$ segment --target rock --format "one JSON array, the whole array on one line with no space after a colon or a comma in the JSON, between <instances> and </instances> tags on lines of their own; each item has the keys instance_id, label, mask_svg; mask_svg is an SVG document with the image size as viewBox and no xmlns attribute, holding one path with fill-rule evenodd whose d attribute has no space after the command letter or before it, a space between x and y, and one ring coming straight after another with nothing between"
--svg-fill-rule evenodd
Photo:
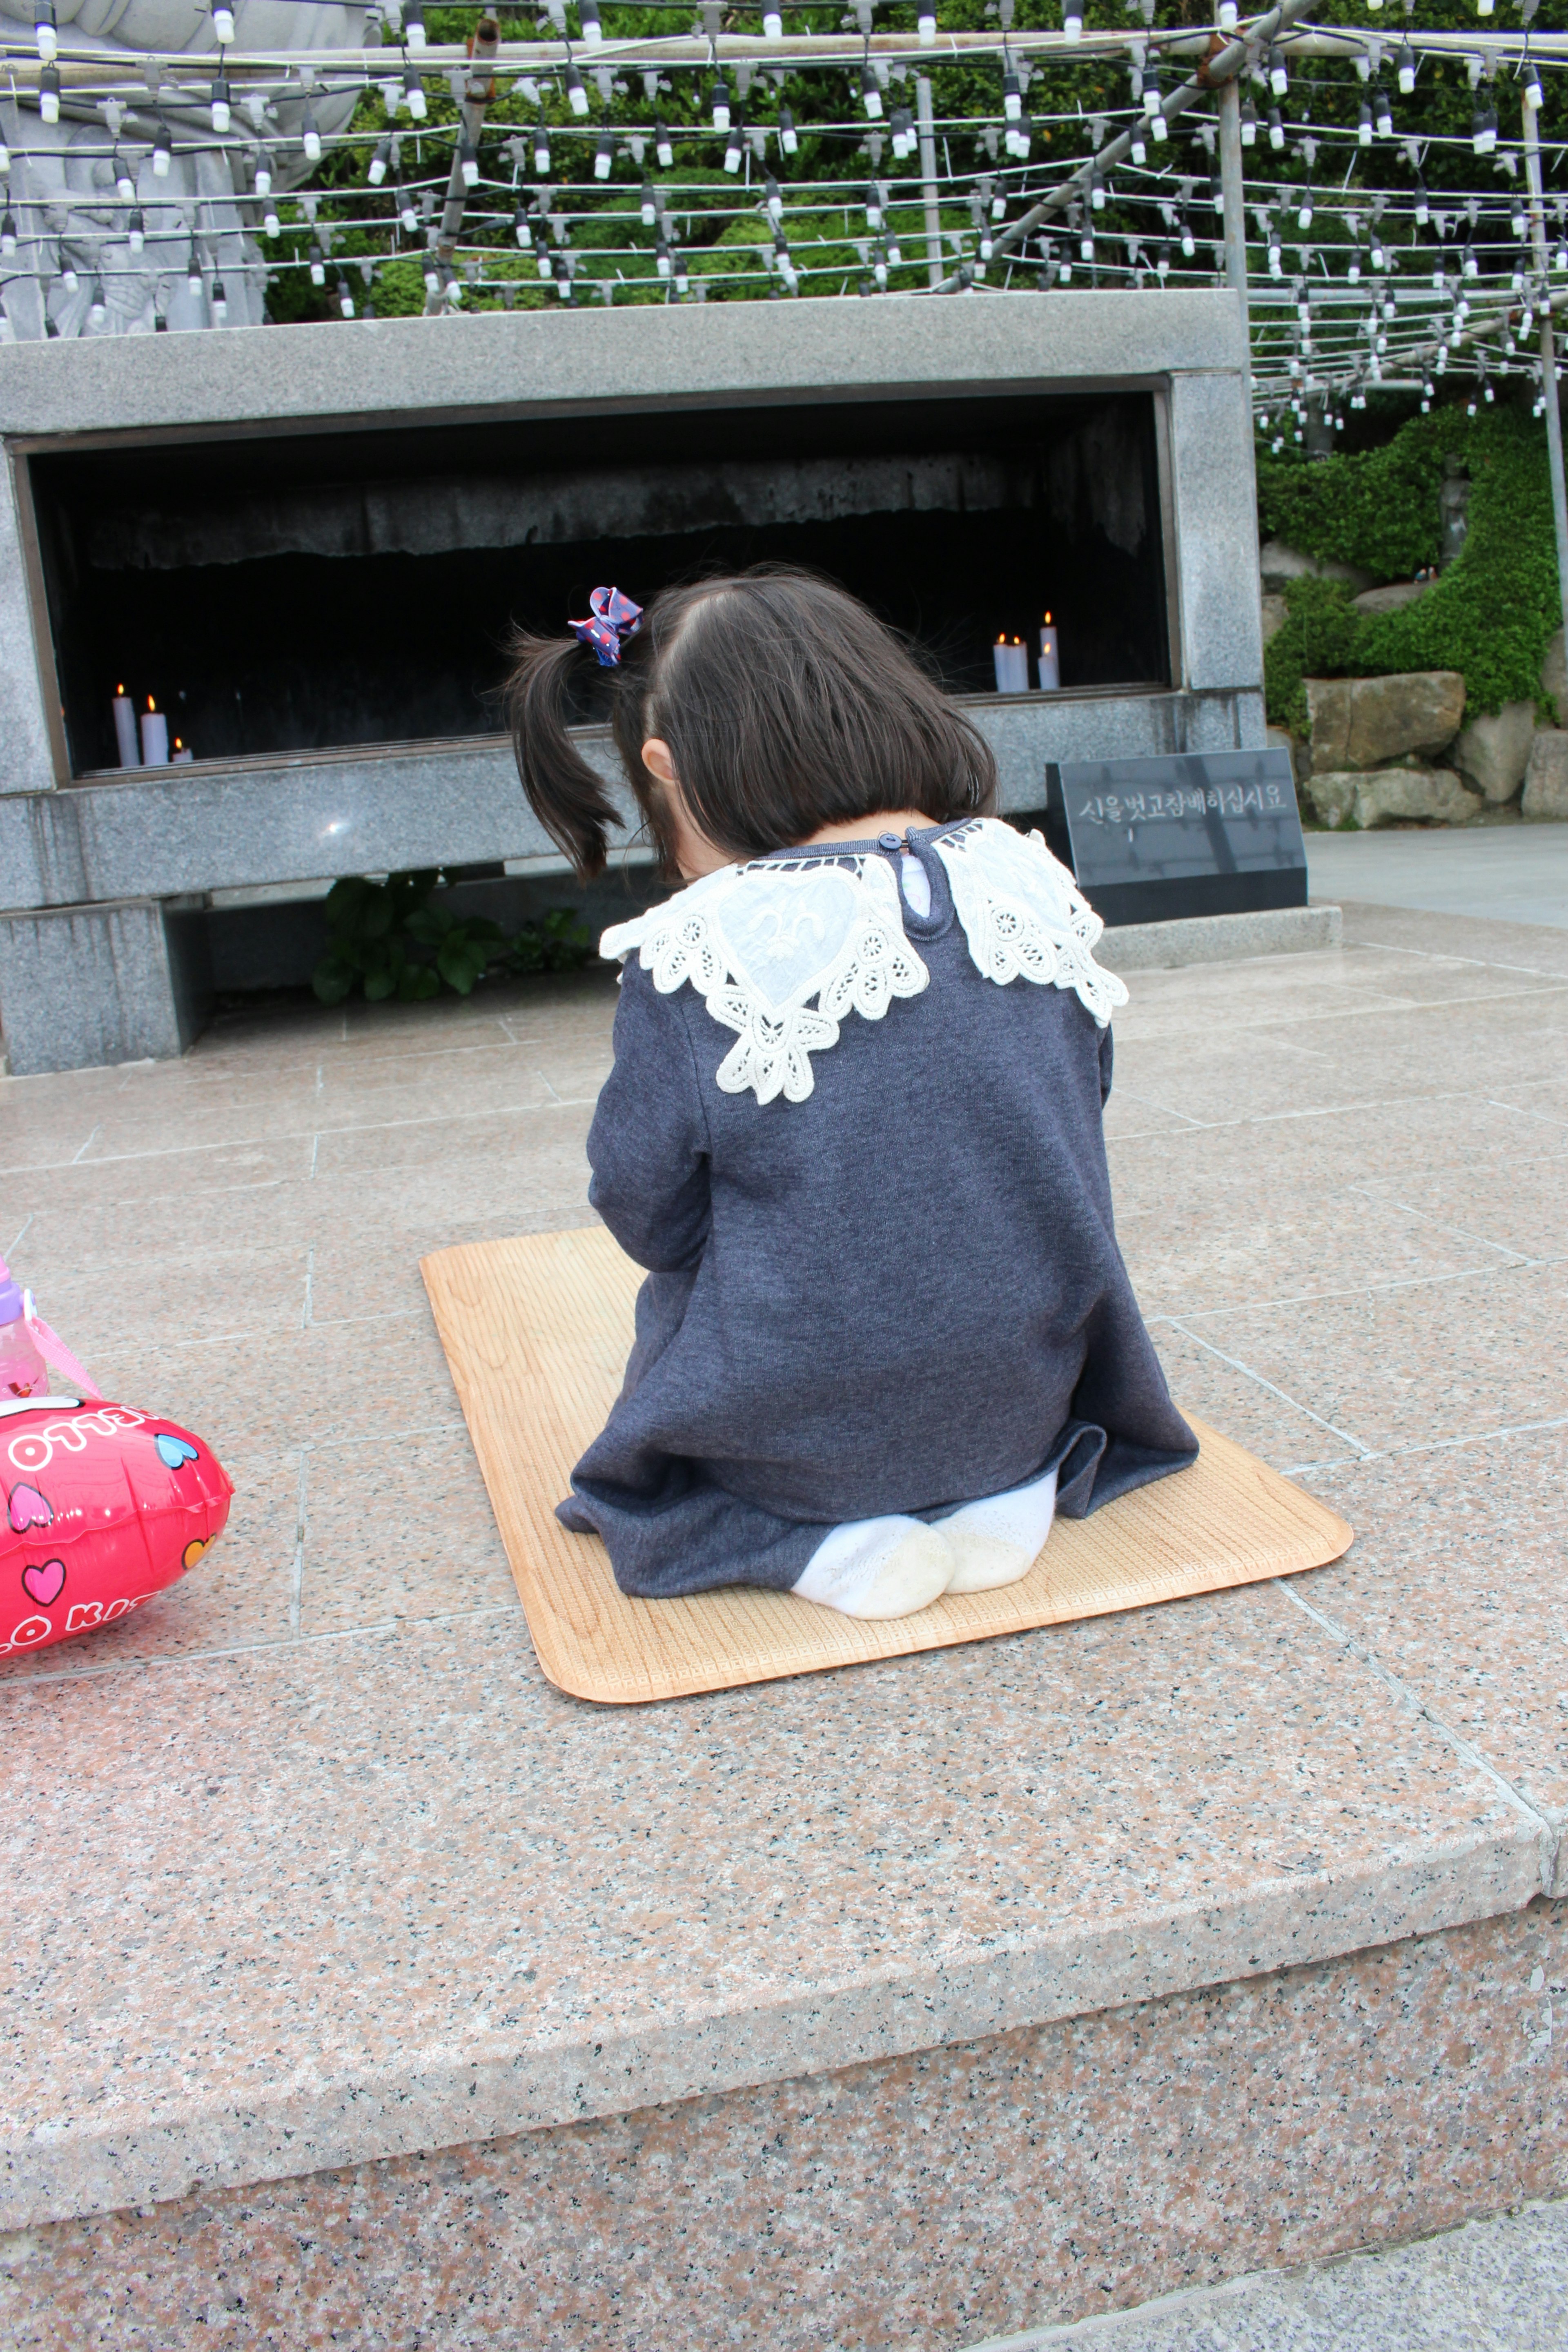
<instances>
[{"instance_id":1,"label":"rock","mask_svg":"<svg viewBox=\"0 0 1568 2352\"><path fill-rule=\"evenodd\" d=\"M1450 757L1467 782L1490 803L1500 805L1513 799L1524 779L1535 730L1535 707L1533 701L1521 700L1506 704L1499 713L1478 716L1458 734Z\"/></svg>"},{"instance_id":2,"label":"rock","mask_svg":"<svg viewBox=\"0 0 1568 2352\"><path fill-rule=\"evenodd\" d=\"M1304 787L1321 822L1332 829L1351 822L1365 831L1403 820L1452 824L1462 824L1481 814L1487 803L1466 788L1452 771L1391 768L1368 774L1361 772L1314 773Z\"/></svg>"},{"instance_id":3,"label":"rock","mask_svg":"<svg viewBox=\"0 0 1568 2352\"><path fill-rule=\"evenodd\" d=\"M1541 730L1534 735L1524 782L1522 812L1526 818L1568 820L1568 730ZM1563 642L1559 632L1558 646Z\"/></svg>"},{"instance_id":4,"label":"rock","mask_svg":"<svg viewBox=\"0 0 1568 2352\"><path fill-rule=\"evenodd\" d=\"M1352 597L1352 604L1356 612L1367 617L1374 617L1405 608L1423 596L1436 583L1434 579L1393 583L1369 589Z\"/></svg>"},{"instance_id":5,"label":"rock","mask_svg":"<svg viewBox=\"0 0 1568 2352\"><path fill-rule=\"evenodd\" d=\"M1269 725L1266 730L1266 743L1268 750L1283 750L1290 757L1293 777L1299 777L1305 765L1299 748L1288 730Z\"/></svg>"},{"instance_id":6,"label":"rock","mask_svg":"<svg viewBox=\"0 0 1568 2352\"><path fill-rule=\"evenodd\" d=\"M1465 688L1462 673L1434 670L1362 679L1305 680L1315 772L1368 772L1404 757L1429 758L1445 750L1458 732L1463 717Z\"/></svg>"},{"instance_id":7,"label":"rock","mask_svg":"<svg viewBox=\"0 0 1568 2352\"><path fill-rule=\"evenodd\" d=\"M1284 625L1289 616L1289 610L1284 595L1276 593L1265 593L1261 599L1262 637L1265 647Z\"/></svg>"},{"instance_id":8,"label":"rock","mask_svg":"<svg viewBox=\"0 0 1568 2352\"><path fill-rule=\"evenodd\" d=\"M1271 593L1280 592L1289 582L1308 575L1348 582L1360 591L1372 587L1374 575L1362 569L1331 560L1315 558L1292 549L1277 540L1263 544L1259 558L1263 590Z\"/></svg>"},{"instance_id":9,"label":"rock","mask_svg":"<svg viewBox=\"0 0 1568 2352\"><path fill-rule=\"evenodd\" d=\"M1568 727L1568 662L1565 658L1563 629L1559 628L1549 642L1540 673L1542 691L1553 706L1560 727Z\"/></svg>"}]
</instances>

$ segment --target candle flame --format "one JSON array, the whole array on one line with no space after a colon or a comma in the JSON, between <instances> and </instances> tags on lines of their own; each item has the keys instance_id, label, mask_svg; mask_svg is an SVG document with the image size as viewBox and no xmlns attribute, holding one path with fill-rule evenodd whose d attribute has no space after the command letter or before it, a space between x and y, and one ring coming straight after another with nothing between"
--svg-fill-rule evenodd
<instances>
[{"instance_id":1,"label":"candle flame","mask_svg":"<svg viewBox=\"0 0 1568 2352\"><path fill-rule=\"evenodd\" d=\"M121 683L117 685L116 693L117 698L123 698L125 692L124 685Z\"/></svg>"},{"instance_id":2,"label":"candle flame","mask_svg":"<svg viewBox=\"0 0 1568 2352\"><path fill-rule=\"evenodd\" d=\"M176 736L174 740L174 748L177 751L183 748L182 740Z\"/></svg>"},{"instance_id":3,"label":"candle flame","mask_svg":"<svg viewBox=\"0 0 1568 2352\"><path fill-rule=\"evenodd\" d=\"M1044 622L1046 625L1050 625L1052 619L1051 613L1047 610L1044 615Z\"/></svg>"},{"instance_id":4,"label":"candle flame","mask_svg":"<svg viewBox=\"0 0 1568 2352\"><path fill-rule=\"evenodd\" d=\"M149 712L155 712L156 707L155 702L153 697L149 694L148 700L148 709Z\"/></svg>"},{"instance_id":5,"label":"candle flame","mask_svg":"<svg viewBox=\"0 0 1568 2352\"><path fill-rule=\"evenodd\" d=\"M1007 641L1005 633L1000 633L995 643L1000 646L1005 645Z\"/></svg>"}]
</instances>

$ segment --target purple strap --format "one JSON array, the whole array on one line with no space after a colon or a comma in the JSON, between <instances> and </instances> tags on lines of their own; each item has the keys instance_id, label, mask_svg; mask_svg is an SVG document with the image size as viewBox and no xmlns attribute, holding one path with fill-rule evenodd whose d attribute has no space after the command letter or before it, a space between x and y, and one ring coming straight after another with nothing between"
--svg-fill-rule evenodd
<instances>
[{"instance_id":1,"label":"purple strap","mask_svg":"<svg viewBox=\"0 0 1568 2352\"><path fill-rule=\"evenodd\" d=\"M599 586L590 595L591 619L569 621L570 629L584 642L593 647L601 667L619 666L623 640L638 633L644 609L613 587Z\"/></svg>"}]
</instances>

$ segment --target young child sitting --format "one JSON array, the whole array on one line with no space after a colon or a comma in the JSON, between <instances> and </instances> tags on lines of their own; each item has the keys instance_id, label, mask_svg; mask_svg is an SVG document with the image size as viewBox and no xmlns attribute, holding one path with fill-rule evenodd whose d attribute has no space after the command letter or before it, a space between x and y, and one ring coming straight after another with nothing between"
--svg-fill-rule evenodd
<instances>
[{"instance_id":1,"label":"young child sitting","mask_svg":"<svg viewBox=\"0 0 1568 2352\"><path fill-rule=\"evenodd\" d=\"M792 1591L858 1617L889 1618L1026 1574L1059 1511L1073 1517L1190 1463L1197 1444L1172 1402L1115 1240L1100 1114L1111 1076L1110 1011L1127 993L1092 958L1102 926L1041 840L993 819L995 771L986 744L868 609L826 580L772 569L664 592L643 612L612 588L564 639L519 638L509 697L519 769L532 809L584 878L601 870L616 807L566 731L574 671L595 656L611 676L616 748L655 842L689 887L605 936L601 952L624 963L614 1055L588 1139L592 1206L647 1274L622 1393L557 1513L567 1528L602 1536L622 1591L654 1599L741 1583Z\"/></svg>"}]
</instances>

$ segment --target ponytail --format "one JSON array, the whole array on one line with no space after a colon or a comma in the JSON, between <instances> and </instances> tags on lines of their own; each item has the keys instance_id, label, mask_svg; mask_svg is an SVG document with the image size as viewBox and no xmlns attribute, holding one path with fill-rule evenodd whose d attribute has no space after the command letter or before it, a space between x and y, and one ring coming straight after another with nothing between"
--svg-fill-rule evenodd
<instances>
[{"instance_id":1,"label":"ponytail","mask_svg":"<svg viewBox=\"0 0 1568 2352\"><path fill-rule=\"evenodd\" d=\"M601 778L585 761L568 733L571 676L588 656L588 647L574 636L547 637L518 632L510 642L511 667L505 693L505 708L521 780L531 809L582 880L592 879L605 867L608 827L621 824L620 815Z\"/></svg>"}]
</instances>

